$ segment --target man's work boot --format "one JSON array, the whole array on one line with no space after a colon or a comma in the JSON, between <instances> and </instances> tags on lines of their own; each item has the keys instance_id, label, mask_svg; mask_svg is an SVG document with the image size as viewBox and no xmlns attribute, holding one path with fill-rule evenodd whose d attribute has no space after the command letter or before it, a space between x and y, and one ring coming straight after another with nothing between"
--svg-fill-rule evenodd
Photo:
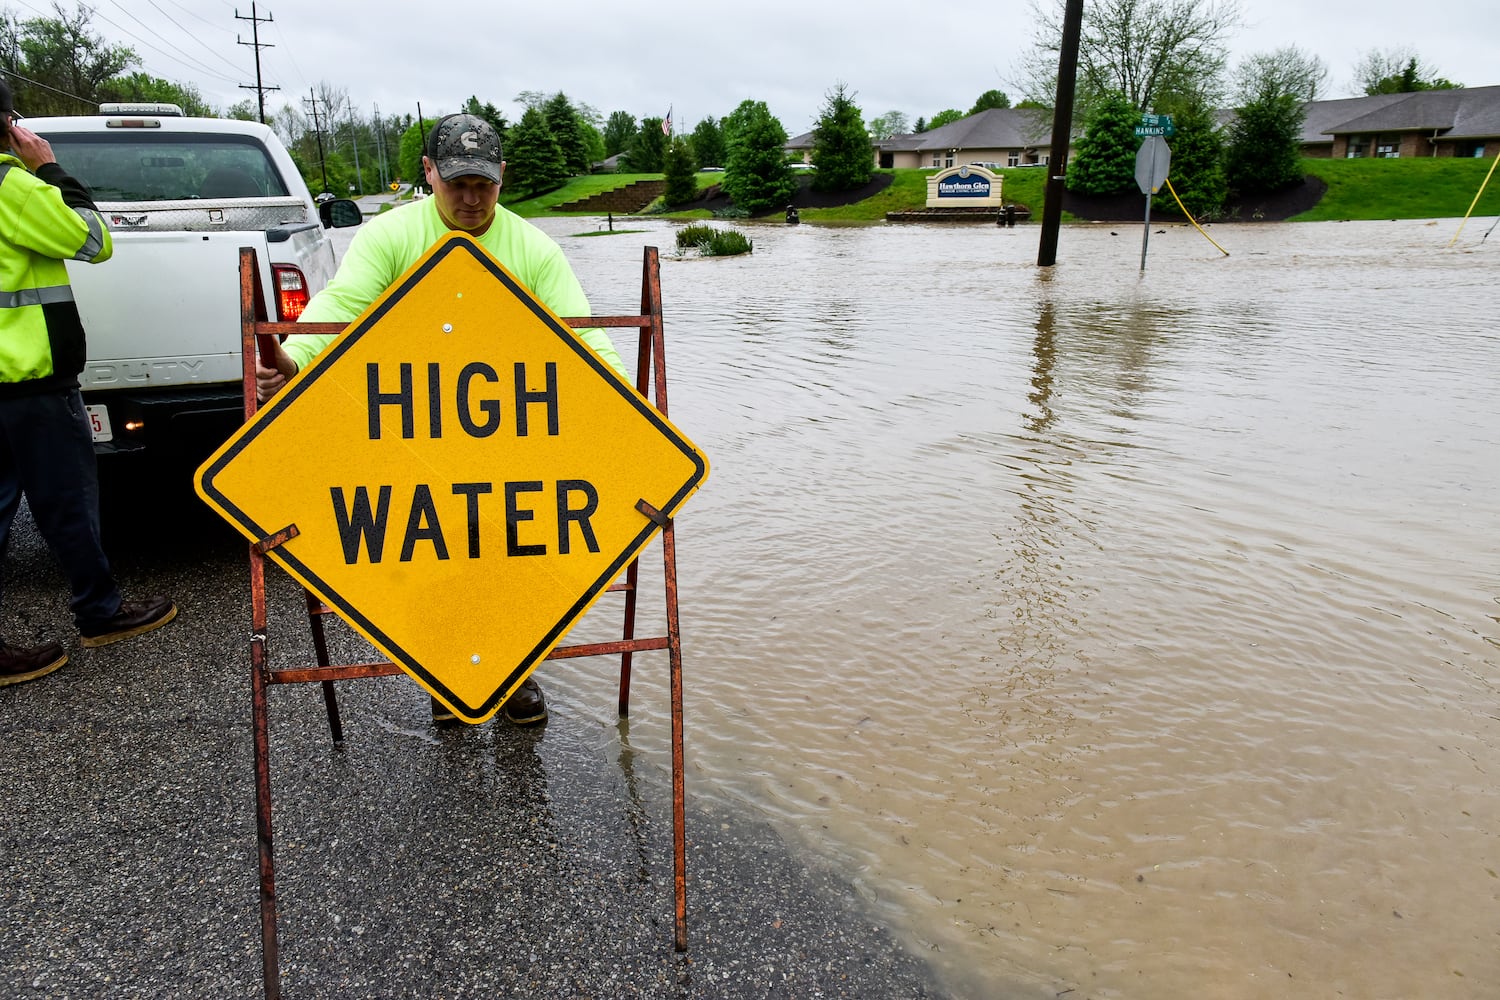
<instances>
[{"instance_id":1,"label":"man's work boot","mask_svg":"<svg viewBox=\"0 0 1500 1000\"><path fill-rule=\"evenodd\" d=\"M544 694L534 677L529 677L513 693L503 705L502 711L506 719L514 725L533 725L545 722L549 718Z\"/></svg>"},{"instance_id":2,"label":"man's work boot","mask_svg":"<svg viewBox=\"0 0 1500 1000\"><path fill-rule=\"evenodd\" d=\"M42 677L62 667L69 660L62 646L55 642L48 642L32 647L13 647L0 642L0 686L14 685Z\"/></svg>"},{"instance_id":3,"label":"man's work boot","mask_svg":"<svg viewBox=\"0 0 1500 1000\"><path fill-rule=\"evenodd\" d=\"M170 622L177 615L177 607L166 597L154 597L141 601L123 601L119 610L113 617L102 621L80 625L81 643L84 647L98 647L133 637L155 629Z\"/></svg>"}]
</instances>

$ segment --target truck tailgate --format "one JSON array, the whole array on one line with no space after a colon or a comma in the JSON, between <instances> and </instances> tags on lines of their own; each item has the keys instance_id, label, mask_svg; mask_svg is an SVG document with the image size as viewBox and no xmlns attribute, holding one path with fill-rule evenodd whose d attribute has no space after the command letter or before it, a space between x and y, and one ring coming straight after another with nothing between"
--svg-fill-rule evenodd
<instances>
[{"instance_id":1,"label":"truck tailgate","mask_svg":"<svg viewBox=\"0 0 1500 1000\"><path fill-rule=\"evenodd\" d=\"M239 247L256 245L263 292L269 290L264 238L258 233L115 233L113 258L97 266L69 261L68 269L87 337L88 359L81 381L85 390L97 390L240 380L239 338ZM204 342L203 331L221 331L212 344Z\"/></svg>"}]
</instances>

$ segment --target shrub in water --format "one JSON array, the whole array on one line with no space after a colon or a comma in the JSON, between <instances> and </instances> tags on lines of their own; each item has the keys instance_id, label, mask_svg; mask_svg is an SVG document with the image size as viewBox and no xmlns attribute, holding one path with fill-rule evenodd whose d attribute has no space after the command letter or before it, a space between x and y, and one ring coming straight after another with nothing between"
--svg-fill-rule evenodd
<instances>
[{"instance_id":1,"label":"shrub in water","mask_svg":"<svg viewBox=\"0 0 1500 1000\"><path fill-rule=\"evenodd\" d=\"M751 252L751 242L740 232L733 230L715 230L707 244L699 246L701 251L705 256L726 256L742 254Z\"/></svg>"},{"instance_id":2,"label":"shrub in water","mask_svg":"<svg viewBox=\"0 0 1500 1000\"><path fill-rule=\"evenodd\" d=\"M690 247L699 247L713 238L716 231L714 227L702 224L687 225L676 233L676 244L679 249Z\"/></svg>"}]
</instances>

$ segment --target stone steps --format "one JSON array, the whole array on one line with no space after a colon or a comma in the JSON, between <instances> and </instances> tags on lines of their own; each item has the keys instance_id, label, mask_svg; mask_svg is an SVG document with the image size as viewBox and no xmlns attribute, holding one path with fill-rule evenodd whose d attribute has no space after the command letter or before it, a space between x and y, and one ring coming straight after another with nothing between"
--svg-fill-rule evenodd
<instances>
[{"instance_id":1,"label":"stone steps","mask_svg":"<svg viewBox=\"0 0 1500 1000\"><path fill-rule=\"evenodd\" d=\"M550 209L555 212L610 212L622 214L631 214L641 211L664 192L666 187L666 180L633 181L621 187L593 195L587 198L554 206Z\"/></svg>"}]
</instances>

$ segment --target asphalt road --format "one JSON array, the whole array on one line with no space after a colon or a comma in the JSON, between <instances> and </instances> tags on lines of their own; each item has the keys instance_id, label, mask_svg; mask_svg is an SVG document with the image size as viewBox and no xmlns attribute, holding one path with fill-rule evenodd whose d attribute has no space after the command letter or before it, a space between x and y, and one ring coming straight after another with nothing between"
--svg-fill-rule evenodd
<instances>
[{"instance_id":1,"label":"asphalt road","mask_svg":"<svg viewBox=\"0 0 1500 1000\"><path fill-rule=\"evenodd\" d=\"M943 996L920 957L903 948L852 887L802 857L755 815L693 780L688 726L688 952L673 950L670 787L664 711L631 731L609 705L585 697L550 665L544 671L553 719L539 731L495 723L449 732L431 726L426 695L403 677L340 684L347 742L332 746L316 686L279 687L270 693L271 747L282 988L286 997L827 997L910 998ZM0 998L222 998L262 996L248 662L248 579L244 546L176 480L122 473L109 479L106 538L126 595L168 593L181 605L180 619L157 632L99 650L81 650L67 617L64 583L24 508L4 561L6 588L0 626L13 642L65 641L73 659L48 679L0 689L0 727L7 753L0 775ZM272 652L279 662L312 663L299 589L275 571L270 577ZM361 639L339 627L332 655L346 662L371 655Z\"/></svg>"}]
</instances>

